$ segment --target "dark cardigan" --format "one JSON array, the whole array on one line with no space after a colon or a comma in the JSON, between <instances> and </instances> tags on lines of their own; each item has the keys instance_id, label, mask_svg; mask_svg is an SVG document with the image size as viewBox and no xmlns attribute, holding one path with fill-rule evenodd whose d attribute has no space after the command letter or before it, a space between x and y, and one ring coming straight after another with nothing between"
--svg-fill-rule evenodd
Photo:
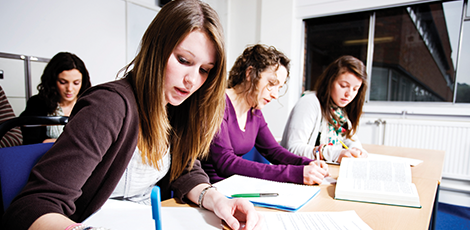
<instances>
[{"instance_id":1,"label":"dark cardigan","mask_svg":"<svg viewBox=\"0 0 470 230\"><path fill-rule=\"evenodd\" d=\"M75 105L68 123L62 134L53 146L41 159L33 169L27 184L19 196L15 198L3 217L2 222L3 229L28 229L33 222L42 215L49 213L59 213L69 217L74 221L81 222L100 208L109 197L119 181L131 158L136 147L139 127L139 121L134 92L128 80L124 79L93 87L86 91L80 98ZM169 180L169 174L158 183L162 192L162 199L169 198L172 189L176 198L181 200L192 188L201 183L209 183L209 179L200 166L199 160L192 169L187 168L183 174L170 185Z\"/></svg>"}]
</instances>

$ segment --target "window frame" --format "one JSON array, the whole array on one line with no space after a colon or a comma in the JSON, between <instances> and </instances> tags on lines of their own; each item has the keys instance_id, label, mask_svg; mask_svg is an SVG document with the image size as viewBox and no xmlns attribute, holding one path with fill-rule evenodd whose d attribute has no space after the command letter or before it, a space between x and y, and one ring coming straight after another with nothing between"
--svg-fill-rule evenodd
<instances>
[{"instance_id":1,"label":"window frame","mask_svg":"<svg viewBox=\"0 0 470 230\"><path fill-rule=\"evenodd\" d=\"M345 11L340 13L336 13L314 16L316 17L303 18L303 20L314 18L332 16L336 16L353 13L358 13L362 12L365 13L369 12L369 26L367 50L366 70L368 75L371 76L372 73L374 48L374 40L376 17L376 11L386 9L411 6L419 4L423 4L437 2L462 1L462 15L458 45L456 50L457 54L455 70L455 74L456 78L454 84L453 98L452 102L434 102L437 103L450 103L455 104L456 97L457 93L457 85L458 81L457 70L459 63L461 50L463 39L463 29L465 21L470 21L470 16L466 16L467 12L467 4L468 0L446 0L442 1L422 1L411 3L410 2L406 3L398 4L391 6L385 6L372 8L368 9L359 10ZM368 88L366 94L366 99L365 104L370 103L370 88ZM390 103L390 101L377 101L384 103ZM304 85L307 79L303 79L302 84ZM368 83L370 86L371 78L368 78ZM415 102L408 102L402 101L405 103L417 103Z\"/></svg>"}]
</instances>

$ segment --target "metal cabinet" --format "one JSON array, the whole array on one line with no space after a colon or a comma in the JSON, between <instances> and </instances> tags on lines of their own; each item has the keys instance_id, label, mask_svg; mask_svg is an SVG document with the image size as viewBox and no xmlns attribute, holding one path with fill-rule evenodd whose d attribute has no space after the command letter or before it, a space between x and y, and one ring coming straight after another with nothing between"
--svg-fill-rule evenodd
<instances>
[{"instance_id":1,"label":"metal cabinet","mask_svg":"<svg viewBox=\"0 0 470 230\"><path fill-rule=\"evenodd\" d=\"M33 95L37 94L37 86L40 82L40 78L46 65L50 59L38 57L6 53L0 53L0 83L17 117L25 109L26 101Z\"/></svg>"}]
</instances>

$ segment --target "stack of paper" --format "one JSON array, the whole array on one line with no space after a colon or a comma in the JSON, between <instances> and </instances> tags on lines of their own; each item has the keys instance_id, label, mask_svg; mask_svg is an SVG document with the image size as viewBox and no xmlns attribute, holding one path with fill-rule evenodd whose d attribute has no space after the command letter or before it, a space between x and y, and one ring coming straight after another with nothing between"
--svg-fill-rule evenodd
<instances>
[{"instance_id":1,"label":"stack of paper","mask_svg":"<svg viewBox=\"0 0 470 230\"><path fill-rule=\"evenodd\" d=\"M340 212L300 212L296 213L274 212L260 212L264 215L265 222L263 230L323 230L330 229L353 230L372 230L356 213L355 211L344 211Z\"/></svg>"},{"instance_id":2,"label":"stack of paper","mask_svg":"<svg viewBox=\"0 0 470 230\"><path fill-rule=\"evenodd\" d=\"M260 197L242 198L245 199L249 199L254 204L258 206L278 209L290 211L297 211L309 201L318 194L320 190L319 186L302 185L290 183L283 183L238 175L234 175L230 177L214 184L217 190L228 197L230 197L235 194L254 193L276 193L279 195L275 197Z\"/></svg>"},{"instance_id":3,"label":"stack of paper","mask_svg":"<svg viewBox=\"0 0 470 230\"><path fill-rule=\"evenodd\" d=\"M127 201L121 201L110 199L103 205L103 207L83 222L86 225L97 227L102 227L114 230L127 230L131 229L146 230L155 230L155 222L152 217L152 210L151 206L139 204ZM198 208L188 207L162 207L161 214L162 229L166 230L169 229L173 230L184 229L200 229L217 230L222 229L222 221L212 212Z\"/></svg>"}]
</instances>

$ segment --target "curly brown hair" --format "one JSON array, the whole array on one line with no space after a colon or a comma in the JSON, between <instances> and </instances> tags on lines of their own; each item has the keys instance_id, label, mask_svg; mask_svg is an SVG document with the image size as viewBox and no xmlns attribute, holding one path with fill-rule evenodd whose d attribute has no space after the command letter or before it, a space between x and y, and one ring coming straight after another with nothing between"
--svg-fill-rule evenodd
<instances>
[{"instance_id":1,"label":"curly brown hair","mask_svg":"<svg viewBox=\"0 0 470 230\"><path fill-rule=\"evenodd\" d=\"M229 73L228 88L232 88L236 90L237 94L244 94L246 100L254 103L253 108L257 108L257 98L259 90L257 85L261 77L261 73L265 71L267 68L274 67L276 71L280 66L284 66L287 70L288 74L286 80L289 76L290 60L286 55L279 51L274 47L261 44L257 44L247 47L244 51L237 59ZM273 82L270 79L270 84L275 84L278 82Z\"/></svg>"}]
</instances>

